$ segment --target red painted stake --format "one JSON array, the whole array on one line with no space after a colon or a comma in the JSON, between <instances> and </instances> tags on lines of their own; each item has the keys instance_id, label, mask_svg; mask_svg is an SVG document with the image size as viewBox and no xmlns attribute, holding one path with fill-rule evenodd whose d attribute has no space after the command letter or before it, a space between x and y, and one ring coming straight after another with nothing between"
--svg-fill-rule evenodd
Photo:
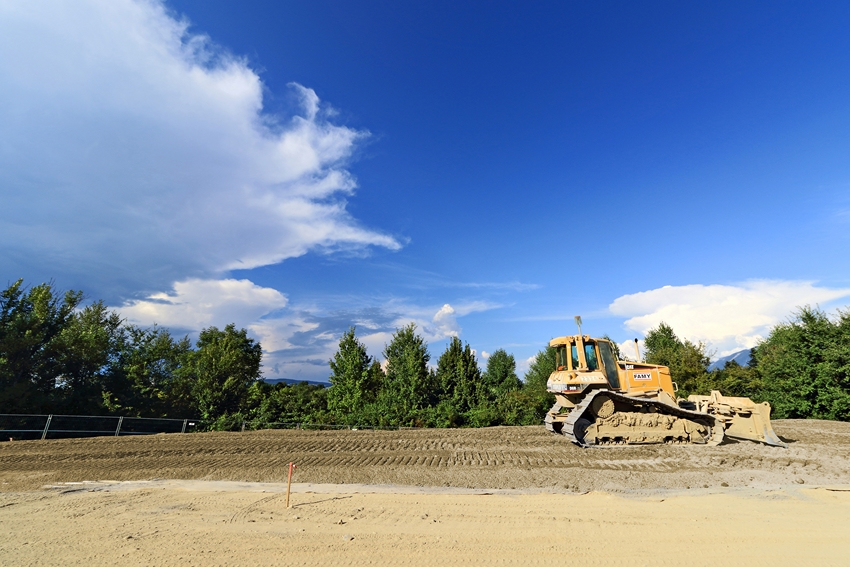
<instances>
[{"instance_id":1,"label":"red painted stake","mask_svg":"<svg viewBox=\"0 0 850 567\"><path fill-rule=\"evenodd\" d=\"M289 465L288 480L286 500L286 508L289 508L291 483L293 471L296 467L293 462L290 462Z\"/></svg>"}]
</instances>

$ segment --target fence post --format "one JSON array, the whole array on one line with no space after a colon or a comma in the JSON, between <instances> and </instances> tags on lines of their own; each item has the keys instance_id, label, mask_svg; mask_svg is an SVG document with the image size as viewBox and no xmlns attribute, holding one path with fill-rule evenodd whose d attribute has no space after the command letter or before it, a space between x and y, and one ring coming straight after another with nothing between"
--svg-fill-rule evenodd
<instances>
[{"instance_id":1,"label":"fence post","mask_svg":"<svg viewBox=\"0 0 850 567\"><path fill-rule=\"evenodd\" d=\"M115 436L119 436L120 431L123 421L123 416L120 416L118 422L115 432Z\"/></svg>"},{"instance_id":2,"label":"fence post","mask_svg":"<svg viewBox=\"0 0 850 567\"><path fill-rule=\"evenodd\" d=\"M188 420L189 419L184 419L182 428L181 433L185 433L186 431Z\"/></svg>"},{"instance_id":3,"label":"fence post","mask_svg":"<svg viewBox=\"0 0 850 567\"><path fill-rule=\"evenodd\" d=\"M41 439L41 440L45 440L46 438L53 415L54 414L49 414L43 432Z\"/></svg>"},{"instance_id":4,"label":"fence post","mask_svg":"<svg viewBox=\"0 0 850 567\"><path fill-rule=\"evenodd\" d=\"M244 432L245 430L245 423L243 420L241 428L241 432Z\"/></svg>"}]
</instances>

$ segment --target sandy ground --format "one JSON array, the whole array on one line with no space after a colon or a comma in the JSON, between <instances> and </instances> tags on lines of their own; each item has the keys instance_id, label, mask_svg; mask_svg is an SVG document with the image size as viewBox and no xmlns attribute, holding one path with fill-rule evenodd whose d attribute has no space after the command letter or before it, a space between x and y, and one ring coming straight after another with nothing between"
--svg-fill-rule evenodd
<instances>
[{"instance_id":1,"label":"sandy ground","mask_svg":"<svg viewBox=\"0 0 850 567\"><path fill-rule=\"evenodd\" d=\"M850 565L850 424L816 421L777 421L774 429L790 443L788 449L734 442L715 447L656 447L581 449L536 427L462 430L315 432L281 431L0 443L0 565L418 565L526 565L577 562L589 565ZM285 508L285 465L292 459L298 464L290 509Z\"/></svg>"},{"instance_id":2,"label":"sandy ground","mask_svg":"<svg viewBox=\"0 0 850 567\"><path fill-rule=\"evenodd\" d=\"M208 566L229 565L529 565L571 563L587 565L847 565L850 560L848 528L850 489L792 488L769 491L753 489L680 492L634 497L593 492L586 495L480 491L476 494L434 491L393 493L392 488L339 490L340 485L314 485L291 495L291 508L285 508L285 486L201 482L186 486L175 483L73 485L37 492L0 494L0 532L6 533L0 544L0 558L4 565L65 565Z\"/></svg>"}]
</instances>

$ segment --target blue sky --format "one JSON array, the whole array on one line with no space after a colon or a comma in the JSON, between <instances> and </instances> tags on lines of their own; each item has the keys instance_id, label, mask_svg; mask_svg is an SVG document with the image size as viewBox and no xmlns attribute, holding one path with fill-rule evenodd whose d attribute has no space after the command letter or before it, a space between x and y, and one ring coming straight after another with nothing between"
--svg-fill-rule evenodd
<instances>
[{"instance_id":1,"label":"blue sky","mask_svg":"<svg viewBox=\"0 0 850 567\"><path fill-rule=\"evenodd\" d=\"M718 356L750 347L802 304L832 310L850 303L850 8L846 3L736 2L689 3L467 2L80 1L0 4L0 265L6 280L46 281L102 299L133 323L165 325L179 334L236 321L264 344L266 377L324 379L339 336L353 323L375 357L397 327L415 321L436 359L453 334L472 345L482 359L500 347L515 355L521 369L551 337L574 332L573 315L582 314L585 332L626 342L665 320L683 337L702 341Z\"/></svg>"}]
</instances>

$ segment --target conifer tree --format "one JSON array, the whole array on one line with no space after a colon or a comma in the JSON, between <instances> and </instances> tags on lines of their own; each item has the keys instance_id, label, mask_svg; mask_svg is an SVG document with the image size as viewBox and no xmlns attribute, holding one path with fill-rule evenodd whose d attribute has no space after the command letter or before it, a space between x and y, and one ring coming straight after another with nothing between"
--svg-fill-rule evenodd
<instances>
[{"instance_id":1,"label":"conifer tree","mask_svg":"<svg viewBox=\"0 0 850 567\"><path fill-rule=\"evenodd\" d=\"M371 382L375 373L372 367L372 361L363 343L357 340L353 325L341 338L338 349L329 363L332 372L330 378L332 386L328 393L328 410L343 422L353 422L358 412L362 411L364 405L375 398Z\"/></svg>"},{"instance_id":2,"label":"conifer tree","mask_svg":"<svg viewBox=\"0 0 850 567\"><path fill-rule=\"evenodd\" d=\"M450 401L457 412L464 413L476 405L478 387L481 380L481 374L475 357L468 343L464 346L458 337L452 337L446 350L439 359L436 374L436 379L441 389L443 399Z\"/></svg>"},{"instance_id":3,"label":"conifer tree","mask_svg":"<svg viewBox=\"0 0 850 567\"><path fill-rule=\"evenodd\" d=\"M427 407L430 403L433 392L428 365L430 358L424 339L416 333L416 327L412 323L395 331L390 343L386 345L383 355L387 362L386 374L383 387L380 392L378 405L386 420L392 424L401 424L410 423L414 420L416 411Z\"/></svg>"},{"instance_id":4,"label":"conifer tree","mask_svg":"<svg viewBox=\"0 0 850 567\"><path fill-rule=\"evenodd\" d=\"M504 349L498 349L488 358L486 370L482 376L481 385L478 390L478 403L491 403L505 393L519 389L523 385L516 374L516 363L513 355L509 355Z\"/></svg>"}]
</instances>

